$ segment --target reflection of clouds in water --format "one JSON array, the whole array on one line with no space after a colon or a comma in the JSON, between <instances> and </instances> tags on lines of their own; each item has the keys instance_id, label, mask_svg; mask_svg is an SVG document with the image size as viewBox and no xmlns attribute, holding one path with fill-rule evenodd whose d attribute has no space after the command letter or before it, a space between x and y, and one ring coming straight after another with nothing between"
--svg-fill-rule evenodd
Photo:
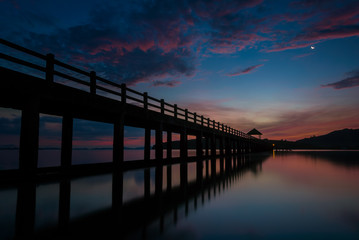
<instances>
[{"instance_id":1,"label":"reflection of clouds in water","mask_svg":"<svg viewBox=\"0 0 359 240\"><path fill-rule=\"evenodd\" d=\"M143 183L141 186L135 179L136 178L130 177L132 178L128 178L124 179L124 184L123 189L124 187L123 197L123 201L125 202L134 198L139 197L144 195L144 187Z\"/></svg>"},{"instance_id":2,"label":"reflection of clouds in water","mask_svg":"<svg viewBox=\"0 0 359 240\"><path fill-rule=\"evenodd\" d=\"M125 202L135 198L142 197L144 196L144 170L138 170L134 171L126 172L124 173L123 186L123 201ZM151 169L150 174L150 189L154 189L155 187L154 173L154 169Z\"/></svg>"},{"instance_id":3,"label":"reflection of clouds in water","mask_svg":"<svg viewBox=\"0 0 359 240\"><path fill-rule=\"evenodd\" d=\"M71 182L71 198L70 217L74 217L97 210L111 206L112 200L112 175L110 174L103 175L90 177L78 179Z\"/></svg>"}]
</instances>

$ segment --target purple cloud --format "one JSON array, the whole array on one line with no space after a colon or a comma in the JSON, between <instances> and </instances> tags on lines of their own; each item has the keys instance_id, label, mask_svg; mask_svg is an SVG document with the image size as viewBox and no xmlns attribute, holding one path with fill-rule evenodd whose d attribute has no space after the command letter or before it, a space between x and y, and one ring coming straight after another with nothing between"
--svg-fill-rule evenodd
<instances>
[{"instance_id":1,"label":"purple cloud","mask_svg":"<svg viewBox=\"0 0 359 240\"><path fill-rule=\"evenodd\" d=\"M331 87L335 89L339 89L350 88L359 86L359 71L355 71L357 72L351 72L350 74L351 76L337 82L332 83L324 85L321 86L323 87Z\"/></svg>"},{"instance_id":2,"label":"purple cloud","mask_svg":"<svg viewBox=\"0 0 359 240\"><path fill-rule=\"evenodd\" d=\"M240 70L233 73L227 74L227 76L232 76L230 77L242 75L244 74L247 74L260 67L264 65L265 64L259 64L257 65L251 66L243 70Z\"/></svg>"},{"instance_id":3,"label":"purple cloud","mask_svg":"<svg viewBox=\"0 0 359 240\"><path fill-rule=\"evenodd\" d=\"M319 1L312 0L308 1L299 1L290 5L301 11L302 10L306 9L307 13L304 15L300 14L296 17L294 16L300 23L299 27L301 31L286 31L282 41L279 37L274 45L265 51L269 52L274 52L306 47L319 42L331 39L336 39L357 36L359 36L359 6L356 1L348 1L348 3L344 3L339 1Z\"/></svg>"},{"instance_id":4,"label":"purple cloud","mask_svg":"<svg viewBox=\"0 0 359 240\"><path fill-rule=\"evenodd\" d=\"M0 15L0 24L1 34L4 38L37 51L45 53L52 52L59 59L69 63L95 70L99 75L114 81L126 83L132 85L142 82L153 83L154 79L161 81L170 77L174 78L192 76L196 71L198 57L214 54L231 54L252 48L267 52L274 52L305 47L324 40L359 35L359 5L354 1L325 1L305 0L288 3L274 3L270 6L262 0L244 1L231 0L217 1L212 0L192 1L106 1L99 5L88 7L91 11L86 12L87 19L62 25L49 12L41 12L41 7L24 8L25 2L20 1L16 10L3 11ZM257 65L229 75L234 76L248 73L262 65ZM5 4L3 9L14 8L11 4ZM285 13L274 10L287 8ZM7 23L12 22L11 28Z\"/></svg>"}]
</instances>

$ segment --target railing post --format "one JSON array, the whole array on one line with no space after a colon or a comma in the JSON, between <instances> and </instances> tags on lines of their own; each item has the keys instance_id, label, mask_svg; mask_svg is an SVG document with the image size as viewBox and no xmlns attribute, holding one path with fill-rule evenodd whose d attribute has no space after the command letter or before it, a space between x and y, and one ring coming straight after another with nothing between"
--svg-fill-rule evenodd
<instances>
[{"instance_id":1,"label":"railing post","mask_svg":"<svg viewBox=\"0 0 359 240\"><path fill-rule=\"evenodd\" d=\"M53 82L54 80L54 54L53 54L50 53L46 55L46 81Z\"/></svg>"},{"instance_id":2,"label":"railing post","mask_svg":"<svg viewBox=\"0 0 359 240\"><path fill-rule=\"evenodd\" d=\"M92 94L96 94L96 73L95 71L91 71L90 74L90 93Z\"/></svg>"},{"instance_id":3,"label":"railing post","mask_svg":"<svg viewBox=\"0 0 359 240\"><path fill-rule=\"evenodd\" d=\"M201 124L203 127L204 123L204 118L202 114L201 119Z\"/></svg>"},{"instance_id":4,"label":"railing post","mask_svg":"<svg viewBox=\"0 0 359 240\"><path fill-rule=\"evenodd\" d=\"M143 99L144 109L146 109L147 111L148 107L148 93L146 92L145 91L143 95Z\"/></svg>"},{"instance_id":5,"label":"railing post","mask_svg":"<svg viewBox=\"0 0 359 240\"><path fill-rule=\"evenodd\" d=\"M127 90L126 84L122 83L124 84L121 84L121 101L122 103L126 103L126 97L127 99L126 94L126 88Z\"/></svg>"},{"instance_id":6,"label":"railing post","mask_svg":"<svg viewBox=\"0 0 359 240\"><path fill-rule=\"evenodd\" d=\"M195 111L194 116L194 122L196 125L197 121L197 113Z\"/></svg>"},{"instance_id":7,"label":"railing post","mask_svg":"<svg viewBox=\"0 0 359 240\"><path fill-rule=\"evenodd\" d=\"M188 121L188 109L185 109L185 121Z\"/></svg>"},{"instance_id":8,"label":"railing post","mask_svg":"<svg viewBox=\"0 0 359 240\"><path fill-rule=\"evenodd\" d=\"M216 123L214 119L213 121L213 129L215 129L215 123Z\"/></svg>"},{"instance_id":9,"label":"railing post","mask_svg":"<svg viewBox=\"0 0 359 240\"><path fill-rule=\"evenodd\" d=\"M176 103L175 105L174 103L174 117L177 118L177 108L178 108Z\"/></svg>"},{"instance_id":10,"label":"railing post","mask_svg":"<svg viewBox=\"0 0 359 240\"><path fill-rule=\"evenodd\" d=\"M210 120L211 119L207 118L207 127L210 127Z\"/></svg>"},{"instance_id":11,"label":"railing post","mask_svg":"<svg viewBox=\"0 0 359 240\"><path fill-rule=\"evenodd\" d=\"M164 114L165 112L165 108L164 99L162 99L160 100L161 108L161 114Z\"/></svg>"}]
</instances>

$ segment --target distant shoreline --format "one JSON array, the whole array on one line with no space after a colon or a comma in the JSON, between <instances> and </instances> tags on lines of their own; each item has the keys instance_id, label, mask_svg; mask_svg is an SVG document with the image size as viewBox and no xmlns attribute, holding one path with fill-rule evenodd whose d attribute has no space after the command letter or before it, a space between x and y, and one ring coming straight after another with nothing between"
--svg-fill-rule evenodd
<instances>
[{"instance_id":1,"label":"distant shoreline","mask_svg":"<svg viewBox=\"0 0 359 240\"><path fill-rule=\"evenodd\" d=\"M112 150L113 148L104 147L102 148L74 148L71 150ZM41 147L43 148L39 148L39 150L61 150L61 148L57 147ZM0 150L19 150L19 147L0 147ZM138 148L124 148L124 150L144 150L143 146Z\"/></svg>"}]
</instances>

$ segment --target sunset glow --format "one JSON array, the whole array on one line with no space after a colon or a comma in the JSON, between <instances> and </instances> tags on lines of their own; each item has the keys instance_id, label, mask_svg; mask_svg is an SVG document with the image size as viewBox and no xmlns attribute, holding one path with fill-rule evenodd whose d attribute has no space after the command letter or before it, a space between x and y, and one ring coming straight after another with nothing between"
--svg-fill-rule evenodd
<instances>
[{"instance_id":1,"label":"sunset glow","mask_svg":"<svg viewBox=\"0 0 359 240\"><path fill-rule=\"evenodd\" d=\"M94 70L100 76L118 83L124 83L139 92L145 92L154 97L205 116L245 132L255 128L263 133L262 138L296 140L345 128L359 128L359 3L355 0L316 1L312 0L283 1L266 0L244 1L116 1L112 0L68 1L46 1L2 0L0 4L0 32L2 38L41 53L53 53L57 59L87 70ZM97 146L112 146L112 126L92 128L93 122L75 128L74 145L83 146L89 144ZM0 145L17 145L16 140L20 127L21 113L7 109L0 109ZM50 116L44 116L40 141L41 146L56 145L61 139L61 118L53 120ZM127 132L125 146L138 147L144 144L144 131L133 129ZM77 139L75 135L86 132L86 136Z\"/></svg>"}]
</instances>

